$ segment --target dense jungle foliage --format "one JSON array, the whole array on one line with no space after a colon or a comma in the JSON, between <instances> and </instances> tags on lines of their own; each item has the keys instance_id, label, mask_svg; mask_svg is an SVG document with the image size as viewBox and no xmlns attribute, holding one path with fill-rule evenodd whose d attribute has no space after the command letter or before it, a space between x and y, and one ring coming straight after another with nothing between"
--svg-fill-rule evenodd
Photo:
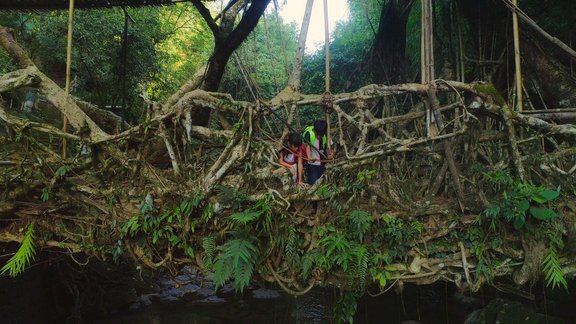
<instances>
[{"instance_id":1,"label":"dense jungle foliage","mask_svg":"<svg viewBox=\"0 0 576 324\"><path fill-rule=\"evenodd\" d=\"M65 88L67 11L0 12L0 26L11 28L11 36L33 63L23 67L6 35L0 51L1 80L0 99L0 237L9 256L2 259L1 274L16 276L41 257L43 249L121 264L137 263L148 269L175 274L182 265L192 264L211 274L219 287L231 281L240 294L257 279L274 282L290 294L301 295L316 285L341 287L334 314L336 322L353 322L356 300L366 292L379 293L407 282L427 284L442 280L454 282L461 290L477 291L486 284L522 294L541 279L552 289L566 289L574 273L576 193L575 124L576 94L575 56L551 43L525 22L519 24L525 99L520 110L516 104L511 13L504 0L433 0L434 83L422 84L422 8L415 0L348 0L348 20L338 22L330 40L331 96L325 94L325 47L305 52L299 85L287 92L290 76L298 68L299 25L282 21L282 1L270 1L264 13L255 13L256 1L194 1L159 7L78 10L74 19L70 93L76 103L56 100L63 90L45 87L52 79L59 88ZM282 137L328 115L337 153L322 181L310 187L296 188L287 176L274 174ZM522 0L518 5L536 24L571 48L576 30L569 17L576 17L576 4L571 0L552 1ZM251 22L258 22L235 50L225 47ZM442 114L435 135L423 118L430 109ZM72 120L68 136L60 131L63 113ZM97 126L115 122L119 115L122 125L114 131ZM70 153L61 158L62 138L70 140ZM98 115L79 108L81 101L94 105ZM224 75L211 79L222 60L226 62ZM309 215L310 203L320 202L320 213ZM202 82L185 88L199 71ZM537 114L546 110L559 116L550 119ZM25 88L9 83L23 76ZM32 92L33 109L24 109Z\"/></svg>"}]
</instances>

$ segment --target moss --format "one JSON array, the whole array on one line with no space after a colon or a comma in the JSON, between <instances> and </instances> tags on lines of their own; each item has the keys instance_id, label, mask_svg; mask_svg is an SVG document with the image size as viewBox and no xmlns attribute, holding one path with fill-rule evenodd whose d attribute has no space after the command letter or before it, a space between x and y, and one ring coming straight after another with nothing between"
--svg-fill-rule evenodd
<instances>
[{"instance_id":1,"label":"moss","mask_svg":"<svg viewBox=\"0 0 576 324\"><path fill-rule=\"evenodd\" d=\"M488 96L493 100L496 105L502 106L506 103L504 99L500 93L494 86L493 84L489 83L486 83L482 84L475 84L473 85L473 89L478 92L484 94Z\"/></svg>"}]
</instances>

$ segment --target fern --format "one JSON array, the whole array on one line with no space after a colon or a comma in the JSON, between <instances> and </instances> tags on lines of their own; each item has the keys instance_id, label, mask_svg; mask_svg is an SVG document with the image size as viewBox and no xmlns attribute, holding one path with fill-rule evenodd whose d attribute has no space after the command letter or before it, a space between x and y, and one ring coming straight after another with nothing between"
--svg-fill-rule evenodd
<instances>
[{"instance_id":1,"label":"fern","mask_svg":"<svg viewBox=\"0 0 576 324\"><path fill-rule=\"evenodd\" d=\"M321 258L322 257L318 251L317 250L313 250L313 251L304 255L300 264L301 276L304 279L308 277Z\"/></svg>"},{"instance_id":2,"label":"fern","mask_svg":"<svg viewBox=\"0 0 576 324\"><path fill-rule=\"evenodd\" d=\"M544 268L545 277L547 282L547 286L552 286L552 289L562 286L567 290L568 286L567 281L564 275L555 247L550 246L548 254L543 262Z\"/></svg>"},{"instance_id":3,"label":"fern","mask_svg":"<svg viewBox=\"0 0 576 324\"><path fill-rule=\"evenodd\" d=\"M369 257L368 250L365 245L358 245L353 249L352 254L354 257L354 265L353 269L352 274L359 282L361 287L364 287L366 279L368 273L368 269Z\"/></svg>"},{"instance_id":4,"label":"fern","mask_svg":"<svg viewBox=\"0 0 576 324\"><path fill-rule=\"evenodd\" d=\"M34 238L34 225L32 222L28 227L24 238L18 250L8 261L0 270L0 275L8 272L10 276L14 277L20 274L24 271L26 267L34 258L35 253Z\"/></svg>"},{"instance_id":5,"label":"fern","mask_svg":"<svg viewBox=\"0 0 576 324\"><path fill-rule=\"evenodd\" d=\"M299 237L297 231L294 226L290 226L286 243L285 248L284 248L287 261L288 264L293 267L300 262L300 258L298 252L299 241Z\"/></svg>"},{"instance_id":6,"label":"fern","mask_svg":"<svg viewBox=\"0 0 576 324\"><path fill-rule=\"evenodd\" d=\"M208 236L202 238L202 246L204 250L204 254L203 261L205 267L208 271L212 270L214 262L215 243L215 239L214 236Z\"/></svg>"},{"instance_id":7,"label":"fern","mask_svg":"<svg viewBox=\"0 0 576 324\"><path fill-rule=\"evenodd\" d=\"M231 215L231 219L234 221L243 225L245 225L259 218L260 214L258 211L253 211L247 210L249 211L239 212L235 213Z\"/></svg>"},{"instance_id":8,"label":"fern","mask_svg":"<svg viewBox=\"0 0 576 324\"><path fill-rule=\"evenodd\" d=\"M244 203L249 200L249 195L242 191L238 191L232 187L219 185L214 189L220 194L219 199L220 203L226 206L230 206L234 210L241 210Z\"/></svg>"},{"instance_id":9,"label":"fern","mask_svg":"<svg viewBox=\"0 0 576 324\"><path fill-rule=\"evenodd\" d=\"M357 302L361 295L359 292L353 291L343 291L341 290L334 303L333 314L333 318L334 322L338 324L345 323L353 323L354 316L357 311Z\"/></svg>"},{"instance_id":10,"label":"fern","mask_svg":"<svg viewBox=\"0 0 576 324\"><path fill-rule=\"evenodd\" d=\"M243 290L249 283L252 276L258 253L258 248L253 244L255 238L246 234L241 233L238 237L225 243L216 249L221 252L216 258L214 267L215 273L215 281L217 286L222 286L227 280L232 279L234 280L233 284L236 291L243 292Z\"/></svg>"},{"instance_id":11,"label":"fern","mask_svg":"<svg viewBox=\"0 0 576 324\"><path fill-rule=\"evenodd\" d=\"M374 220L372 215L363 210L354 210L349 215L349 219L352 231L355 237L356 236L361 242L365 234L368 230L370 228L371 224Z\"/></svg>"}]
</instances>

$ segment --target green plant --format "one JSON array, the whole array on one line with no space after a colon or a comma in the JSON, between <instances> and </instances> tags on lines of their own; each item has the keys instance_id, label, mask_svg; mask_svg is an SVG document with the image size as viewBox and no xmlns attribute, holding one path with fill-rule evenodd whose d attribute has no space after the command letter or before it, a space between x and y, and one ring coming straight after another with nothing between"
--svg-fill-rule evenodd
<instances>
[{"instance_id":1,"label":"green plant","mask_svg":"<svg viewBox=\"0 0 576 324\"><path fill-rule=\"evenodd\" d=\"M48 201L50 198L50 188L48 187L46 187L42 189L42 193L41 194L40 199L44 202Z\"/></svg>"},{"instance_id":2,"label":"green plant","mask_svg":"<svg viewBox=\"0 0 576 324\"><path fill-rule=\"evenodd\" d=\"M529 183L516 181L505 173L483 173L486 179L498 186L498 190L503 188L502 199L493 206L485 210L479 222L483 219L489 219L491 230L496 231L497 227L497 221L501 219L513 225L514 229L518 231L524 231L537 240L547 240L549 244L548 252L543 262L543 270L547 284L553 288L562 286L567 290L567 284L557 252L562 249L564 245L562 239L564 228L562 222L552 221L560 217L554 210L553 201L560 197L560 187L552 190ZM485 271L489 274L491 269L479 261L476 272Z\"/></svg>"},{"instance_id":3,"label":"green plant","mask_svg":"<svg viewBox=\"0 0 576 324\"><path fill-rule=\"evenodd\" d=\"M353 323L354 316L357 311L357 300L362 294L356 291L346 291L340 290L340 293L337 297L334 304L333 314L333 318L336 323Z\"/></svg>"},{"instance_id":4,"label":"green plant","mask_svg":"<svg viewBox=\"0 0 576 324\"><path fill-rule=\"evenodd\" d=\"M55 175L60 178L63 178L68 172L72 170L72 168L71 167L67 165L64 165L60 167L55 171Z\"/></svg>"},{"instance_id":5,"label":"green plant","mask_svg":"<svg viewBox=\"0 0 576 324\"><path fill-rule=\"evenodd\" d=\"M373 254L370 260L370 268L369 270L372 277L372 280L378 282L381 288L385 287L388 282L391 278L393 273L397 271L397 268L391 265L390 264L392 259L389 253L380 251Z\"/></svg>"},{"instance_id":6,"label":"green plant","mask_svg":"<svg viewBox=\"0 0 576 324\"><path fill-rule=\"evenodd\" d=\"M300 256L298 252L300 241L299 237L298 232L295 227L291 225L288 230L288 234L284 248L285 256L286 256L286 260L289 266L294 267L300 263Z\"/></svg>"},{"instance_id":7,"label":"green plant","mask_svg":"<svg viewBox=\"0 0 576 324\"><path fill-rule=\"evenodd\" d=\"M416 244L416 238L422 231L423 227L422 223L417 220L408 223L408 222L401 218L391 216L386 214L382 216L383 226L382 230L378 231L375 236L375 239L393 247L391 250L391 258L402 257L406 257L406 252Z\"/></svg>"},{"instance_id":8,"label":"green plant","mask_svg":"<svg viewBox=\"0 0 576 324\"><path fill-rule=\"evenodd\" d=\"M193 222L190 221L196 209L202 201L201 197L195 195L190 199L182 202L178 205L174 207L167 207L161 212L155 208L153 200L151 196L147 196L142 202L139 207L139 212L134 215L121 226L122 237L135 238L139 238L138 242L142 245L151 245L157 247L165 247L169 248L173 247L181 249L190 257L194 257L194 251L188 239L188 230L192 230ZM112 251L118 255L122 252L121 245L116 246L117 251Z\"/></svg>"},{"instance_id":9,"label":"green plant","mask_svg":"<svg viewBox=\"0 0 576 324\"><path fill-rule=\"evenodd\" d=\"M34 258L36 252L34 242L34 223L31 223L28 227L25 234L24 238L18 250L8 261L0 270L0 275L8 272L10 276L14 277L22 273Z\"/></svg>"},{"instance_id":10,"label":"green plant","mask_svg":"<svg viewBox=\"0 0 576 324\"><path fill-rule=\"evenodd\" d=\"M209 271L213 270L214 258L214 254L216 249L215 244L215 239L213 235L209 235L202 238L202 246L204 250L204 255L202 260L204 264L204 268Z\"/></svg>"},{"instance_id":11,"label":"green plant","mask_svg":"<svg viewBox=\"0 0 576 324\"><path fill-rule=\"evenodd\" d=\"M503 181L498 177L490 176L488 172L486 176L500 186L505 184L502 199L493 206L484 211L483 216L490 221L490 228L496 231L496 221L501 217L504 221L513 225L516 230L520 230L524 228L533 233L535 222L540 221L546 222L558 216L549 203L555 200L560 194L560 188L553 190L548 189L528 183L512 181L507 178Z\"/></svg>"},{"instance_id":12,"label":"green plant","mask_svg":"<svg viewBox=\"0 0 576 324\"><path fill-rule=\"evenodd\" d=\"M230 216L233 221L242 225L246 225L252 222L257 222L255 227L257 231L266 233L271 236L272 234L272 215L273 217L272 209L270 204L273 198L271 194L265 193L253 206L241 212L234 213Z\"/></svg>"},{"instance_id":13,"label":"green plant","mask_svg":"<svg viewBox=\"0 0 576 324\"><path fill-rule=\"evenodd\" d=\"M543 262L543 270L545 274L545 278L548 286L552 286L552 289L562 286L564 289L568 290L568 284L566 279L559 259L557 253L556 248L551 244L549 248L548 253L546 257Z\"/></svg>"},{"instance_id":14,"label":"green plant","mask_svg":"<svg viewBox=\"0 0 576 324\"><path fill-rule=\"evenodd\" d=\"M258 247L254 244L258 239L246 232L238 232L232 234L236 237L215 249L221 253L217 255L214 266L215 275L214 279L217 287L223 286L227 280L232 279L235 290L242 292L250 282L259 252Z\"/></svg>"},{"instance_id":15,"label":"green plant","mask_svg":"<svg viewBox=\"0 0 576 324\"><path fill-rule=\"evenodd\" d=\"M369 169L367 170L363 170L358 172L357 174L357 178L359 182L366 182L370 181L377 172L378 171Z\"/></svg>"},{"instance_id":16,"label":"green plant","mask_svg":"<svg viewBox=\"0 0 576 324\"><path fill-rule=\"evenodd\" d=\"M225 206L229 206L233 210L242 210L244 204L248 201L249 197L247 193L240 191L228 186L219 185L214 188L219 194L219 202Z\"/></svg>"},{"instance_id":17,"label":"green plant","mask_svg":"<svg viewBox=\"0 0 576 324\"><path fill-rule=\"evenodd\" d=\"M374 220L374 218L371 214L366 212L362 210L353 210L348 216L348 218L352 234L356 238L360 241L363 241L364 236L369 229L371 225Z\"/></svg>"}]
</instances>

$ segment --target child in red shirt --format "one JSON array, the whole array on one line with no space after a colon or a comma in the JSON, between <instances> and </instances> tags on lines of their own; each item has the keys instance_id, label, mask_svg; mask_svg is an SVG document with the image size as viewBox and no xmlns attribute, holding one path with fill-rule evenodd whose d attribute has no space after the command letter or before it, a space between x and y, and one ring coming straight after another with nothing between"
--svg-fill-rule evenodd
<instances>
[{"instance_id":1,"label":"child in red shirt","mask_svg":"<svg viewBox=\"0 0 576 324\"><path fill-rule=\"evenodd\" d=\"M293 181L298 183L299 186L303 186L303 160L306 156L306 152L304 147L302 143L302 138L300 134L295 133L291 133L287 138L283 148L280 152L279 157L279 164L280 164L288 169L292 175Z\"/></svg>"}]
</instances>

